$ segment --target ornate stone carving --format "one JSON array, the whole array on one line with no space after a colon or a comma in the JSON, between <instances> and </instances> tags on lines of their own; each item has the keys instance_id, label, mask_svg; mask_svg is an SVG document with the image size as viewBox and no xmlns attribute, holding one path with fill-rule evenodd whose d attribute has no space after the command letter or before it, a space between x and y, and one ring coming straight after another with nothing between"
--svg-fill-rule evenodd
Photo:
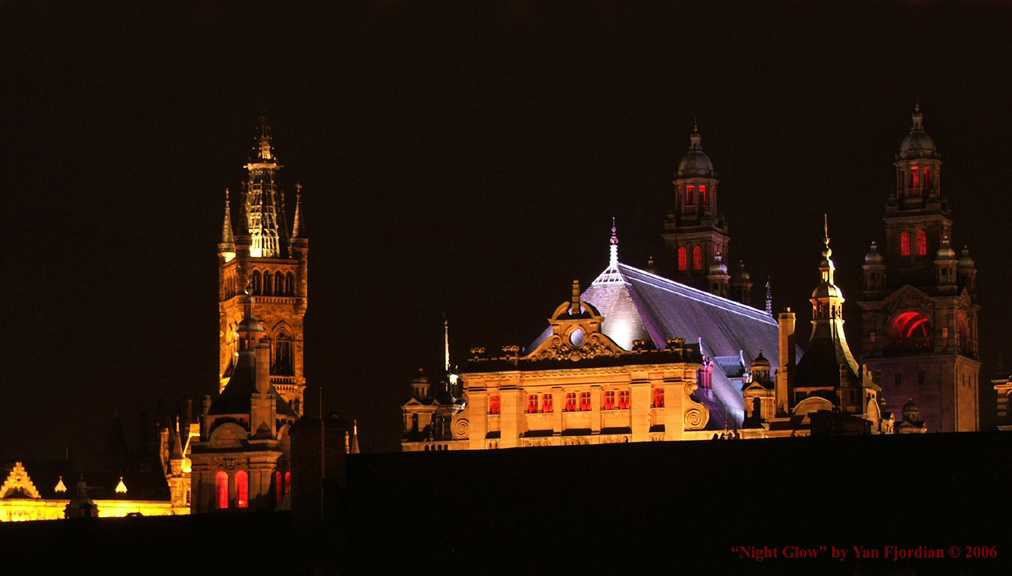
<instances>
[{"instance_id":1,"label":"ornate stone carving","mask_svg":"<svg viewBox=\"0 0 1012 576\"><path fill-rule=\"evenodd\" d=\"M455 439L467 439L469 436L469 420L465 418L459 418L454 420L452 427L452 432Z\"/></svg>"},{"instance_id":2,"label":"ornate stone carving","mask_svg":"<svg viewBox=\"0 0 1012 576\"><path fill-rule=\"evenodd\" d=\"M704 406L690 408L684 412L684 418L685 430L702 430L707 424L709 417L709 413Z\"/></svg>"}]
</instances>

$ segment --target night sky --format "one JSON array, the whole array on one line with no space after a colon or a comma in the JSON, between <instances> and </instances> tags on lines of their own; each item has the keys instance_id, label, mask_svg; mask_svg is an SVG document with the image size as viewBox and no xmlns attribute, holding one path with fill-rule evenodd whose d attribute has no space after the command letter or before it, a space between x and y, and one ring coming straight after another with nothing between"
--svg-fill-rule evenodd
<instances>
[{"instance_id":1,"label":"night sky","mask_svg":"<svg viewBox=\"0 0 1012 576\"><path fill-rule=\"evenodd\" d=\"M704 146L721 178L719 208L730 224L730 261L744 259L756 283L755 304L762 307L762 283L771 276L775 309L792 305L803 330L809 318L808 297L818 280L823 212L827 215L852 347L859 348L861 262L871 240L884 241L884 203L894 184L893 161L917 100L944 161L941 184L953 207L955 248L968 244L980 274L982 426L993 424L994 400L988 382L1003 355L1011 363L1008 245L1012 117L1010 5L975 2L408 2L321 2L298 8L266 1L144 3L0 0L0 188L3 200L0 269L0 457L54 457L100 451L117 410L133 440L143 407L155 417L186 396L198 399L217 390L217 255L225 187L238 193L253 147L258 113L268 110L288 201L301 181L310 255L306 337L307 409L315 414L321 384L325 409L359 421L364 450L396 450L409 382L418 366L437 371L442 361L442 315L449 317L452 355L461 361L470 346L527 345L539 332L575 277L587 285L607 264L611 217L617 217L621 260L643 268L648 256L663 257L660 232L673 198L671 179L696 117Z\"/></svg>"}]
</instances>

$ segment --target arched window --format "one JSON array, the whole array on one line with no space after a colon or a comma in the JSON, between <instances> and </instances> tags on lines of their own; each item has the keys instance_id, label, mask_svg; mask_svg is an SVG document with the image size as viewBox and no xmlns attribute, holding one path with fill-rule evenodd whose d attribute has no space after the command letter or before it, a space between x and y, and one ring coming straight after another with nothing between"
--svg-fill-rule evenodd
<instances>
[{"instance_id":1,"label":"arched window","mask_svg":"<svg viewBox=\"0 0 1012 576\"><path fill-rule=\"evenodd\" d=\"M705 209L708 205L708 199L707 188L704 184L699 186L700 202Z\"/></svg>"},{"instance_id":2,"label":"arched window","mask_svg":"<svg viewBox=\"0 0 1012 576\"><path fill-rule=\"evenodd\" d=\"M545 393L542 398L542 412L547 413L553 413L553 395L550 393Z\"/></svg>"},{"instance_id":3,"label":"arched window","mask_svg":"<svg viewBox=\"0 0 1012 576\"><path fill-rule=\"evenodd\" d=\"M685 187L685 206L689 207L694 206L695 196L695 187L690 185Z\"/></svg>"},{"instance_id":4,"label":"arched window","mask_svg":"<svg viewBox=\"0 0 1012 576\"><path fill-rule=\"evenodd\" d=\"M930 169L928 166L923 169L923 180L924 188L930 191L932 187L932 179Z\"/></svg>"},{"instance_id":5,"label":"arched window","mask_svg":"<svg viewBox=\"0 0 1012 576\"><path fill-rule=\"evenodd\" d=\"M261 286L261 276L259 271L253 271L251 279L252 290L253 295L260 294Z\"/></svg>"},{"instance_id":6,"label":"arched window","mask_svg":"<svg viewBox=\"0 0 1012 576\"><path fill-rule=\"evenodd\" d=\"M294 375L293 364L293 342L290 336L286 332L282 330L274 341L273 360L271 367L271 374L290 375Z\"/></svg>"},{"instance_id":7,"label":"arched window","mask_svg":"<svg viewBox=\"0 0 1012 576\"><path fill-rule=\"evenodd\" d=\"M280 471L275 471L274 478L274 489L276 505L280 505L283 496L282 491L282 475Z\"/></svg>"},{"instance_id":8,"label":"arched window","mask_svg":"<svg viewBox=\"0 0 1012 576\"><path fill-rule=\"evenodd\" d=\"M703 264L702 250L700 246L694 246L693 249L693 266L694 270L702 270Z\"/></svg>"},{"instance_id":9,"label":"arched window","mask_svg":"<svg viewBox=\"0 0 1012 576\"><path fill-rule=\"evenodd\" d=\"M284 277L280 271L275 273L274 280L274 293L277 295L285 295L284 286Z\"/></svg>"},{"instance_id":10,"label":"arched window","mask_svg":"<svg viewBox=\"0 0 1012 576\"><path fill-rule=\"evenodd\" d=\"M269 271L265 271L263 277L263 295L272 295L273 291L273 285L271 273Z\"/></svg>"},{"instance_id":11,"label":"arched window","mask_svg":"<svg viewBox=\"0 0 1012 576\"><path fill-rule=\"evenodd\" d=\"M216 496L215 501L217 509L227 509L229 506L228 491L228 474L224 471L218 471L215 477Z\"/></svg>"},{"instance_id":12,"label":"arched window","mask_svg":"<svg viewBox=\"0 0 1012 576\"><path fill-rule=\"evenodd\" d=\"M285 295L291 296L294 295L294 275L290 272L285 275Z\"/></svg>"},{"instance_id":13,"label":"arched window","mask_svg":"<svg viewBox=\"0 0 1012 576\"><path fill-rule=\"evenodd\" d=\"M286 471L284 477L284 493L287 494L291 491L291 471Z\"/></svg>"},{"instance_id":14,"label":"arched window","mask_svg":"<svg viewBox=\"0 0 1012 576\"><path fill-rule=\"evenodd\" d=\"M927 254L927 242L926 233L923 229L919 229L916 233L917 254L920 256L923 256Z\"/></svg>"},{"instance_id":15,"label":"arched window","mask_svg":"<svg viewBox=\"0 0 1012 576\"><path fill-rule=\"evenodd\" d=\"M901 256L910 256L911 251L910 240L910 236L909 232L903 231L900 236L900 250Z\"/></svg>"},{"instance_id":16,"label":"arched window","mask_svg":"<svg viewBox=\"0 0 1012 576\"><path fill-rule=\"evenodd\" d=\"M501 409L500 403L500 399L499 395L491 395L489 398L489 414L499 414Z\"/></svg>"},{"instance_id":17,"label":"arched window","mask_svg":"<svg viewBox=\"0 0 1012 576\"><path fill-rule=\"evenodd\" d=\"M917 167L911 167L911 196L918 196L919 194L920 183L919 176L919 172Z\"/></svg>"},{"instance_id":18,"label":"arched window","mask_svg":"<svg viewBox=\"0 0 1012 576\"><path fill-rule=\"evenodd\" d=\"M238 470L235 475L236 489L236 500L238 508L247 508L249 504L249 498L248 494L249 488L248 476L247 472L243 470Z\"/></svg>"},{"instance_id":19,"label":"arched window","mask_svg":"<svg viewBox=\"0 0 1012 576\"><path fill-rule=\"evenodd\" d=\"M682 246L677 249L678 271L686 271L688 266L687 261L687 252L686 247Z\"/></svg>"}]
</instances>

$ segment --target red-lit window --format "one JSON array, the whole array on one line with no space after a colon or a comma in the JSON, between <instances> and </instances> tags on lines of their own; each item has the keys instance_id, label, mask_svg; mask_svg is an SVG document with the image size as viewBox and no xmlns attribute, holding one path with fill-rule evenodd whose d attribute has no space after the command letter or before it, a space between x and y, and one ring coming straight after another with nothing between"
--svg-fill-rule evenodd
<instances>
[{"instance_id":1,"label":"red-lit window","mask_svg":"<svg viewBox=\"0 0 1012 576\"><path fill-rule=\"evenodd\" d=\"M690 185L691 186L686 186L685 193L685 206L693 206L695 198L695 187Z\"/></svg>"},{"instance_id":2,"label":"red-lit window","mask_svg":"<svg viewBox=\"0 0 1012 576\"><path fill-rule=\"evenodd\" d=\"M223 471L219 471L215 476L216 496L216 508L221 509L226 509L229 507L228 496L228 477L227 473Z\"/></svg>"},{"instance_id":3,"label":"red-lit window","mask_svg":"<svg viewBox=\"0 0 1012 576\"><path fill-rule=\"evenodd\" d=\"M538 413L538 396L535 394L529 394L528 397L527 413Z\"/></svg>"},{"instance_id":4,"label":"red-lit window","mask_svg":"<svg viewBox=\"0 0 1012 576\"><path fill-rule=\"evenodd\" d=\"M664 390L663 388L653 388L653 392L652 405L655 408L659 408L664 407L665 403Z\"/></svg>"},{"instance_id":5,"label":"red-lit window","mask_svg":"<svg viewBox=\"0 0 1012 576\"><path fill-rule=\"evenodd\" d=\"M923 170L923 178L924 188L928 190L932 189L932 182L930 168L925 167Z\"/></svg>"},{"instance_id":6,"label":"red-lit window","mask_svg":"<svg viewBox=\"0 0 1012 576\"><path fill-rule=\"evenodd\" d=\"M630 405L630 390L621 390L619 396L619 409L628 409Z\"/></svg>"},{"instance_id":7,"label":"red-lit window","mask_svg":"<svg viewBox=\"0 0 1012 576\"><path fill-rule=\"evenodd\" d=\"M678 248L677 254L678 264L678 271L686 271L688 266L687 261L687 249L683 246Z\"/></svg>"},{"instance_id":8,"label":"red-lit window","mask_svg":"<svg viewBox=\"0 0 1012 576\"><path fill-rule=\"evenodd\" d=\"M923 256L927 254L927 240L925 231L921 229L916 232L917 253L919 256Z\"/></svg>"},{"instance_id":9,"label":"red-lit window","mask_svg":"<svg viewBox=\"0 0 1012 576\"><path fill-rule=\"evenodd\" d=\"M577 411L576 393L566 393L566 400L565 411Z\"/></svg>"},{"instance_id":10,"label":"red-lit window","mask_svg":"<svg viewBox=\"0 0 1012 576\"><path fill-rule=\"evenodd\" d=\"M918 195L919 181L919 173L917 167L911 167L911 181L912 195Z\"/></svg>"},{"instance_id":11,"label":"red-lit window","mask_svg":"<svg viewBox=\"0 0 1012 576\"><path fill-rule=\"evenodd\" d=\"M910 256L911 251L910 240L910 236L909 232L903 231L900 236L900 251L902 256Z\"/></svg>"},{"instance_id":12,"label":"red-lit window","mask_svg":"<svg viewBox=\"0 0 1012 576\"><path fill-rule=\"evenodd\" d=\"M552 394L544 394L542 397L542 411L545 413L553 413L553 398Z\"/></svg>"},{"instance_id":13,"label":"red-lit window","mask_svg":"<svg viewBox=\"0 0 1012 576\"><path fill-rule=\"evenodd\" d=\"M249 490L248 476L247 472L243 470L238 470L235 475L236 489L236 499L238 508L247 508L249 504L248 490Z\"/></svg>"},{"instance_id":14,"label":"red-lit window","mask_svg":"<svg viewBox=\"0 0 1012 576\"><path fill-rule=\"evenodd\" d=\"M285 472L284 479L284 493L287 494L291 491L291 472Z\"/></svg>"},{"instance_id":15,"label":"red-lit window","mask_svg":"<svg viewBox=\"0 0 1012 576\"><path fill-rule=\"evenodd\" d=\"M580 392L580 411L587 411L591 410L591 392Z\"/></svg>"},{"instance_id":16,"label":"red-lit window","mask_svg":"<svg viewBox=\"0 0 1012 576\"><path fill-rule=\"evenodd\" d=\"M489 398L489 414L499 414L501 410L500 401L499 395L491 395Z\"/></svg>"},{"instance_id":17,"label":"red-lit window","mask_svg":"<svg viewBox=\"0 0 1012 576\"><path fill-rule=\"evenodd\" d=\"M694 246L693 249L693 266L694 270L702 270L703 264L702 250L700 246Z\"/></svg>"},{"instance_id":18,"label":"red-lit window","mask_svg":"<svg viewBox=\"0 0 1012 576\"><path fill-rule=\"evenodd\" d=\"M275 488L274 486L275 494L276 504L280 505L283 496L282 475L280 471L275 471Z\"/></svg>"},{"instance_id":19,"label":"red-lit window","mask_svg":"<svg viewBox=\"0 0 1012 576\"><path fill-rule=\"evenodd\" d=\"M609 390L604 392L603 409L607 410L611 410L615 408L615 391Z\"/></svg>"},{"instance_id":20,"label":"red-lit window","mask_svg":"<svg viewBox=\"0 0 1012 576\"><path fill-rule=\"evenodd\" d=\"M707 189L705 185L700 185L699 188L700 197L701 201L701 205L705 207L708 205Z\"/></svg>"}]
</instances>

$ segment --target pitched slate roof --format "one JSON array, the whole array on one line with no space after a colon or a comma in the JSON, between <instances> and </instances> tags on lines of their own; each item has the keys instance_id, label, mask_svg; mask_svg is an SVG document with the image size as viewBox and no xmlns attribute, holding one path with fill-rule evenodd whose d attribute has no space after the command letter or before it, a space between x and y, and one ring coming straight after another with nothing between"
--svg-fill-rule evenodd
<instances>
[{"instance_id":1,"label":"pitched slate roof","mask_svg":"<svg viewBox=\"0 0 1012 576\"><path fill-rule=\"evenodd\" d=\"M744 415L740 390L728 379L740 374L726 374L728 357L742 358L747 366L763 350L767 351L772 370L778 369L779 331L777 321L763 311L650 273L618 262L616 266L610 266L583 292L581 299L597 308L603 317L602 331L624 349L631 350L635 339L651 340L656 348L665 348L667 338L682 337L688 342L699 342L701 354L711 358L724 360L713 373L713 394L700 398L711 410L711 425L723 426L725 416L729 425L740 424ZM552 333L549 327L526 350L532 350ZM799 349L796 357L802 357Z\"/></svg>"},{"instance_id":2,"label":"pitched slate roof","mask_svg":"<svg viewBox=\"0 0 1012 576\"><path fill-rule=\"evenodd\" d=\"M703 354L712 357L738 357L741 352L748 365L761 349L767 351L773 370L777 369L779 342L777 321L761 310L619 263L618 270L623 282L598 282L608 271L583 292L581 299L597 307L604 319L601 330L624 349L631 349L633 340L650 339L658 349L665 347L665 339L673 337L683 337L689 342L701 341ZM550 328L540 335L527 350L533 349L550 334Z\"/></svg>"}]
</instances>

